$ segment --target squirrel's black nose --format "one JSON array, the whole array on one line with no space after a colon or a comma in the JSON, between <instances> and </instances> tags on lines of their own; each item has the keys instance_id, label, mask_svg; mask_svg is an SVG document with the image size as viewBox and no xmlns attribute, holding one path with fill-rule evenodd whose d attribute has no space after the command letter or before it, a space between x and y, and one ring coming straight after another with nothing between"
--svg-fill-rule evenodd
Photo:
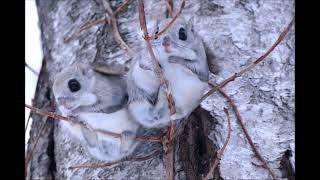
<instances>
[{"instance_id":1,"label":"squirrel's black nose","mask_svg":"<svg viewBox=\"0 0 320 180\"><path fill-rule=\"evenodd\" d=\"M163 39L162 44L164 46L169 46L170 44L171 39L167 36L166 35Z\"/></svg>"}]
</instances>

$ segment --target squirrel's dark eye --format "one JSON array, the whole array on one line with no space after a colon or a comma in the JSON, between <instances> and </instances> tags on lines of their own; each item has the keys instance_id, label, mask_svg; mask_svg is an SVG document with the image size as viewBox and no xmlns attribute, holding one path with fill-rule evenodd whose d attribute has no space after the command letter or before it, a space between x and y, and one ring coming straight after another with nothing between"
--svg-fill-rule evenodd
<instances>
[{"instance_id":1,"label":"squirrel's dark eye","mask_svg":"<svg viewBox=\"0 0 320 180\"><path fill-rule=\"evenodd\" d=\"M75 79L71 79L70 81L69 79L68 86L71 92L75 92L80 90L81 88L81 86L79 82Z\"/></svg>"},{"instance_id":2,"label":"squirrel's dark eye","mask_svg":"<svg viewBox=\"0 0 320 180\"><path fill-rule=\"evenodd\" d=\"M184 28L180 28L179 31L179 39L183 41L187 40L187 36L186 31Z\"/></svg>"}]
</instances>

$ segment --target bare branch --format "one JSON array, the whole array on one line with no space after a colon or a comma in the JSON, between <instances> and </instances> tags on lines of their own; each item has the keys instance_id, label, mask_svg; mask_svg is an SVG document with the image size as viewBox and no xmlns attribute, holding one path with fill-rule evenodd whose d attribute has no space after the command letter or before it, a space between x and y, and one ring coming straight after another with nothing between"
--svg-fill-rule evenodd
<instances>
[{"instance_id":1,"label":"bare branch","mask_svg":"<svg viewBox=\"0 0 320 180\"><path fill-rule=\"evenodd\" d=\"M174 178L174 151L173 153L174 146L170 145L169 145L166 153L164 154L163 159L165 167L165 169L167 180L173 180Z\"/></svg>"},{"instance_id":2,"label":"bare branch","mask_svg":"<svg viewBox=\"0 0 320 180\"><path fill-rule=\"evenodd\" d=\"M103 18L99 18L99 19L92 22L88 22L81 26L79 30L69 36L64 37L64 43L68 43L72 40L80 36L80 34L92 27L103 22L106 22L107 24L107 20L106 17L101 17Z\"/></svg>"},{"instance_id":3,"label":"bare branch","mask_svg":"<svg viewBox=\"0 0 320 180\"><path fill-rule=\"evenodd\" d=\"M79 165L69 167L69 169L74 170L74 169L87 168L102 168L106 167L123 162L128 161L144 161L156 156L162 153L162 150L157 150L152 153L146 156L141 157L137 157L125 158L117 161L101 164L95 164Z\"/></svg>"},{"instance_id":4,"label":"bare branch","mask_svg":"<svg viewBox=\"0 0 320 180\"><path fill-rule=\"evenodd\" d=\"M182 0L182 4L181 2L180 8L178 12L172 19L164 29L159 32L160 33L155 34L155 37L152 38L158 38L163 34L169 30L169 29L174 23L178 17L182 12L182 11L185 6L185 0Z\"/></svg>"},{"instance_id":5,"label":"bare branch","mask_svg":"<svg viewBox=\"0 0 320 180\"><path fill-rule=\"evenodd\" d=\"M285 37L289 31L293 24L295 19L295 16L294 16L291 21L283 32L281 32L281 33L276 41L268 50L268 51L263 54L263 55L253 62L253 63L242 70L236 73L230 77L226 79L221 83L210 90L201 98L201 102L202 101L208 97L220 88L222 88L230 82L235 80L236 78L240 77L245 73L251 70L252 69L266 58L278 45Z\"/></svg>"},{"instance_id":6,"label":"bare branch","mask_svg":"<svg viewBox=\"0 0 320 180\"><path fill-rule=\"evenodd\" d=\"M81 26L79 30L67 37L67 35L64 39L64 43L67 43L76 38L79 37L80 34L92 27L98 24L103 23L103 22L108 23L107 21L107 17L101 17L103 18L99 18L99 19L92 22L88 22ZM114 13L114 15L116 15L124 9L129 4L130 0L125 0L122 5L119 6Z\"/></svg>"},{"instance_id":7,"label":"bare branch","mask_svg":"<svg viewBox=\"0 0 320 180\"><path fill-rule=\"evenodd\" d=\"M25 107L29 108L32 111L38 114L49 117L53 117L51 118L62 120L71 122L69 121L72 121L68 118L57 114L52 112L45 112L35 107L25 104Z\"/></svg>"},{"instance_id":8,"label":"bare branch","mask_svg":"<svg viewBox=\"0 0 320 180\"><path fill-rule=\"evenodd\" d=\"M125 9L128 5L130 1L131 0L123 0L125 1L121 4L123 5L121 5L114 11L114 15L116 15L121 11Z\"/></svg>"},{"instance_id":9,"label":"bare branch","mask_svg":"<svg viewBox=\"0 0 320 180\"><path fill-rule=\"evenodd\" d=\"M256 156L263 164L263 167L267 169L274 180L276 180L277 179L274 173L271 168L268 164L263 158L257 149L252 140L245 126L242 118L239 112L237 107L233 101L230 96L229 96L220 88L218 88L218 90L228 101L232 107L234 111L240 125L248 141Z\"/></svg>"},{"instance_id":10,"label":"bare branch","mask_svg":"<svg viewBox=\"0 0 320 180\"><path fill-rule=\"evenodd\" d=\"M115 39L118 43L122 49L126 50L129 55L132 56L133 56L134 52L125 42L122 38L119 32L117 25L117 21L115 17L115 15L110 5L110 4L109 0L104 0L102 1L105 9L106 9L110 22L112 26L112 31Z\"/></svg>"},{"instance_id":11,"label":"bare branch","mask_svg":"<svg viewBox=\"0 0 320 180\"><path fill-rule=\"evenodd\" d=\"M31 113L29 113L29 114L25 128L25 134L26 134L29 123L29 122L31 118Z\"/></svg>"},{"instance_id":12,"label":"bare branch","mask_svg":"<svg viewBox=\"0 0 320 180\"><path fill-rule=\"evenodd\" d=\"M216 158L215 159L213 164L208 173L203 179L204 180L208 180L210 176L214 174L214 171L218 164L226 147L227 146L231 136L231 123L229 113L227 109L225 108L224 107L224 111L227 117L228 123L228 133L225 141L222 147L217 154Z\"/></svg>"},{"instance_id":13,"label":"bare branch","mask_svg":"<svg viewBox=\"0 0 320 180\"><path fill-rule=\"evenodd\" d=\"M166 5L167 9L166 12L166 16L167 18L170 17L172 18L173 16L173 0L166 0Z\"/></svg>"},{"instance_id":14,"label":"bare branch","mask_svg":"<svg viewBox=\"0 0 320 180\"><path fill-rule=\"evenodd\" d=\"M168 129L167 134L163 137L162 142L164 153L163 159L165 167L166 176L168 180L173 180L174 178L174 138L176 125L174 121L171 121L170 127Z\"/></svg>"},{"instance_id":15,"label":"bare branch","mask_svg":"<svg viewBox=\"0 0 320 180\"><path fill-rule=\"evenodd\" d=\"M37 76L38 76L38 75L37 71L36 71L25 62L25 67L27 67L31 72Z\"/></svg>"},{"instance_id":16,"label":"bare branch","mask_svg":"<svg viewBox=\"0 0 320 180\"><path fill-rule=\"evenodd\" d=\"M153 64L155 68L154 69L155 74L159 77L161 85L161 87L164 91L166 95L170 110L170 113L173 114L176 112L175 103L173 98L170 92L169 91L168 85L168 81L164 78L162 69L161 68L154 54L150 40L151 38L148 33L146 22L144 7L144 2L143 0L139 0L139 18L140 26L144 34L144 38L147 44L147 48L148 52L149 53ZM173 143L174 143L173 139L175 131L175 123L171 121L171 124L168 130L166 135L163 139L162 142L165 153L163 158L165 166L167 179L169 180L173 180L174 178L174 147ZM162 32L163 33L173 24L175 20L181 12L183 7L184 7L184 1L182 2L181 8L179 12Z\"/></svg>"},{"instance_id":17,"label":"bare branch","mask_svg":"<svg viewBox=\"0 0 320 180\"><path fill-rule=\"evenodd\" d=\"M32 111L36 113L44 116L51 117L58 120L62 120L67 122L76 124L84 128L97 132L114 137L115 138L121 138L122 136L121 134L112 132L110 131L100 129L96 129L88 127L84 124L79 122L73 122L70 118L59 115L53 112L46 112L42 111L39 109L25 104L25 107L29 108ZM140 137L136 137L135 139L136 141L147 142L157 142L161 143L161 138L152 138Z\"/></svg>"},{"instance_id":18,"label":"bare branch","mask_svg":"<svg viewBox=\"0 0 320 180\"><path fill-rule=\"evenodd\" d=\"M155 68L155 70L154 70L156 74L160 79L161 86L166 94L171 114L174 114L176 111L174 100L170 92L169 91L168 85L168 81L164 78L162 69L161 68L154 54L150 40L150 36L149 36L146 24L145 14L144 7L144 2L143 0L139 0L139 19L141 28L144 34L144 38L147 44L147 49L151 57L152 62Z\"/></svg>"},{"instance_id":19,"label":"bare branch","mask_svg":"<svg viewBox=\"0 0 320 180\"><path fill-rule=\"evenodd\" d=\"M29 114L25 128L25 134L26 134L28 126L29 126L30 118L31 120L32 111L30 111ZM31 99L32 103L33 107L35 103L34 99Z\"/></svg>"}]
</instances>

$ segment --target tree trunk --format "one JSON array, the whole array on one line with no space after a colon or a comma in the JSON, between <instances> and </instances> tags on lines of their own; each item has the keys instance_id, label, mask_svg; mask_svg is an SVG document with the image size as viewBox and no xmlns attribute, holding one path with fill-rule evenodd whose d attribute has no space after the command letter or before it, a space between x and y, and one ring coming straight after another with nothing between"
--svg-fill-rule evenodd
<instances>
[{"instance_id":1,"label":"tree trunk","mask_svg":"<svg viewBox=\"0 0 320 180\"><path fill-rule=\"evenodd\" d=\"M293 27L284 40L266 59L263 63L229 84L223 90L233 98L244 120L250 135L263 156L271 166L278 178L294 179L294 105L295 95L294 82L295 35ZM294 14L294 1L288 0L277 1L263 0L250 1L246 0L187 0L182 15L188 17L194 17L194 28L202 38L205 44L211 72L211 79L220 82L251 63L265 52L276 40L281 31L287 26ZM52 84L54 76L63 68L75 62L99 62L108 63L115 62L128 66L130 58L114 39L111 26L105 23L97 25L84 32L77 38L68 43L64 43L64 38L79 30L84 23L104 17L106 13L100 0L36 0L37 3L41 32L44 61L40 75L35 98L35 106L46 111L54 111ZM271 179L268 171L260 166L261 162L257 160L242 131L230 106L224 98L218 92L205 99L201 104L190 116L184 125L180 126L180 134L175 141L175 161L174 165L175 179L199 179L208 173L218 150L222 147L227 135L227 119L222 108L227 107L230 113L232 132L229 143L214 174L214 179ZM28 179L165 179L166 175L162 155L144 161L124 162L103 168L70 170L69 167L74 165L102 163L91 158L87 152L61 129L59 121L33 114L33 122L28 146L28 150L32 149L41 125L46 122L46 126L36 148L33 153L33 157L29 165ZM117 15L118 27L123 40L136 52L144 42L139 23L137 1L130 1L129 7ZM147 20L158 18L162 19L166 17L166 7L165 0L146 0L145 7ZM159 148L159 144L145 144L136 152L141 155L148 155L152 148ZM110 1L114 11L123 1ZM174 3L174 15L178 10L181 2L177 0Z\"/></svg>"}]
</instances>

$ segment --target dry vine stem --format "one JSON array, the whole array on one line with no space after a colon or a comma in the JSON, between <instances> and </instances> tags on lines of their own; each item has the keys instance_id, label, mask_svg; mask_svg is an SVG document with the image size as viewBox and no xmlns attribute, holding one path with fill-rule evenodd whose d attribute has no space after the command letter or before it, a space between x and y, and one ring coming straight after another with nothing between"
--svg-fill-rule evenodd
<instances>
[{"instance_id":1,"label":"dry vine stem","mask_svg":"<svg viewBox=\"0 0 320 180\"><path fill-rule=\"evenodd\" d=\"M219 162L226 147L227 146L231 136L231 131L232 131L231 127L231 123L229 113L227 109L225 108L224 107L224 111L227 117L228 125L228 133L225 141L222 147L217 154L214 162L208 173L203 179L204 180L208 180L210 176L210 175L214 175L213 173Z\"/></svg>"},{"instance_id":2,"label":"dry vine stem","mask_svg":"<svg viewBox=\"0 0 320 180\"><path fill-rule=\"evenodd\" d=\"M38 76L38 73L31 67L25 62L25 67L27 67L34 75Z\"/></svg>"},{"instance_id":3,"label":"dry vine stem","mask_svg":"<svg viewBox=\"0 0 320 180\"><path fill-rule=\"evenodd\" d=\"M62 120L71 123L75 123L80 126L87 129L97 132L99 132L103 134L111 136L115 138L121 138L122 136L121 134L115 133L113 132L100 129L94 129L86 126L85 124L81 123L73 122L70 118L59 115L53 112L44 112L37 108L30 106L26 104L25 103L25 107L29 108L30 110L39 114L45 116L51 117L58 120ZM135 139L136 141L147 142L161 142L161 139L159 138L152 138L140 137L136 137Z\"/></svg>"},{"instance_id":4,"label":"dry vine stem","mask_svg":"<svg viewBox=\"0 0 320 180\"><path fill-rule=\"evenodd\" d=\"M293 24L295 19L295 17L294 15L291 21L286 28L280 35L276 41L266 53L265 53L256 60L253 63L242 70L236 73L230 77L226 79L221 83L210 90L201 98L201 102L202 101L208 97L220 88L222 88L230 82L235 80L236 78L240 77L245 73L252 69L266 58L278 45L284 38L286 36Z\"/></svg>"},{"instance_id":5,"label":"dry vine stem","mask_svg":"<svg viewBox=\"0 0 320 180\"><path fill-rule=\"evenodd\" d=\"M103 23L103 22L108 23L108 19L112 18L113 17L109 15L109 16L110 17L105 17L99 18L99 19L92 22L85 23L85 24L81 26L79 30L68 37L66 37L64 38L64 42L67 43L79 36L82 33L86 30L98 24ZM113 24L111 21L113 28L113 30L115 35L116 41L120 44L121 48L127 49L129 54L134 52L126 45L126 44L122 39L116 25L116 20ZM126 0L112 13L113 15L114 17L129 4L130 0ZM112 12L112 10L110 11ZM109 14L109 12L107 13ZM115 23L115 27L114 25ZM109 6L110 8L110 5ZM115 18L114 19L115 21Z\"/></svg>"},{"instance_id":6,"label":"dry vine stem","mask_svg":"<svg viewBox=\"0 0 320 180\"><path fill-rule=\"evenodd\" d=\"M235 113L239 123L248 141L256 156L263 164L263 167L267 169L274 180L276 180L277 179L274 173L271 168L268 164L263 158L255 146L246 128L245 127L243 120L235 104L229 95L228 95L220 88L218 88L218 90L228 101L232 107Z\"/></svg>"},{"instance_id":7,"label":"dry vine stem","mask_svg":"<svg viewBox=\"0 0 320 180\"><path fill-rule=\"evenodd\" d=\"M159 33L154 35L154 37L150 37L148 33L146 22L144 7L144 0L140 0L138 1L139 11L139 18L140 26L144 34L144 38L146 42L148 52L151 58L151 60L155 68L154 69L155 74L159 77L161 85L161 87L164 91L166 94L167 99L169 106L171 115L172 113L173 115L176 111L174 100L170 92L169 93L168 81L164 78L162 69L161 68L154 54L150 40L154 38L157 38L171 27L177 18L181 13L185 5L185 1L183 0L179 11L176 15L163 30ZM173 180L174 178L174 152L173 139L173 135L175 131L175 123L171 121L171 124L166 136L163 139L163 146L165 153L164 157L163 158L165 163L166 169L166 175L168 180Z\"/></svg>"},{"instance_id":8,"label":"dry vine stem","mask_svg":"<svg viewBox=\"0 0 320 180\"><path fill-rule=\"evenodd\" d=\"M124 158L120 160L112 162L101 164L90 164L78 165L69 167L69 169L74 170L72 169L89 168L93 168L93 169L97 168L101 168L110 166L116 164L127 161L144 161L152 158L153 157L158 155L162 153L162 151L158 150L157 150L152 153L146 156L140 157L134 157Z\"/></svg>"},{"instance_id":9,"label":"dry vine stem","mask_svg":"<svg viewBox=\"0 0 320 180\"><path fill-rule=\"evenodd\" d=\"M117 21L114 13L110 5L110 4L109 0L102 0L104 8L106 9L109 18L108 19L109 23L111 23L112 27L112 31L115 39L118 43L122 49L126 50L129 55L132 56L133 56L134 52L124 41L121 36L118 29L117 25Z\"/></svg>"},{"instance_id":10,"label":"dry vine stem","mask_svg":"<svg viewBox=\"0 0 320 180\"><path fill-rule=\"evenodd\" d=\"M122 10L126 7L127 7L128 3L129 5L130 0L123 0L125 1L121 4L123 5L121 5L114 11L114 15L116 15Z\"/></svg>"},{"instance_id":11,"label":"dry vine stem","mask_svg":"<svg viewBox=\"0 0 320 180\"><path fill-rule=\"evenodd\" d=\"M72 40L76 38L82 33L88 29L94 26L103 22L106 22L107 21L106 17L103 17L99 19L92 22L89 22L80 27L79 31L77 31L68 37L66 37L68 36L64 37L64 43L68 43Z\"/></svg>"},{"instance_id":12,"label":"dry vine stem","mask_svg":"<svg viewBox=\"0 0 320 180\"><path fill-rule=\"evenodd\" d=\"M174 101L170 92L169 93L168 83L166 79L164 78L162 69L161 68L155 56L153 51L151 42L150 41L150 37L148 33L145 16L144 6L144 2L143 0L139 0L139 18L140 26L144 34L144 38L146 42L148 52L151 57L151 60L155 68L154 71L156 74L160 79L161 86L165 92L167 97L171 114L174 114L176 110L174 106Z\"/></svg>"},{"instance_id":13,"label":"dry vine stem","mask_svg":"<svg viewBox=\"0 0 320 180\"><path fill-rule=\"evenodd\" d=\"M166 0L166 4L167 8L166 14L167 18L169 17L173 17L173 0Z\"/></svg>"},{"instance_id":14,"label":"dry vine stem","mask_svg":"<svg viewBox=\"0 0 320 180\"><path fill-rule=\"evenodd\" d=\"M174 178L174 160L175 162L174 155L174 142L175 126L175 122L173 121L171 121L171 123L168 129L167 134L163 137L162 141L164 153L163 160L165 164L165 169L167 180L173 180Z\"/></svg>"},{"instance_id":15,"label":"dry vine stem","mask_svg":"<svg viewBox=\"0 0 320 180\"><path fill-rule=\"evenodd\" d=\"M182 11L185 6L185 0L182 0L182 2L180 6L180 8L178 12L172 19L165 28L158 33L153 36L153 38L155 38L156 39L169 30L169 29L174 23L178 17L182 12Z\"/></svg>"},{"instance_id":16,"label":"dry vine stem","mask_svg":"<svg viewBox=\"0 0 320 180\"><path fill-rule=\"evenodd\" d=\"M174 114L176 110L172 96L168 90L168 83L166 79L164 78L162 70L154 54L150 40L146 24L145 14L144 7L144 0L140 0L138 1L139 5L139 18L140 26L144 34L144 38L146 42L147 46L147 49L151 57L151 60L154 66L154 71L159 78L160 80L161 85L160 85L163 89L166 95L170 110L170 114ZM168 145L167 140L171 138L167 136L171 133L168 131L166 136L164 137L163 142L163 148L165 152L165 154L163 158L165 164L165 168L166 174L168 180L173 180L174 175L173 174L174 172L172 164L173 164L172 159L173 161L173 153L172 148Z\"/></svg>"}]
</instances>

